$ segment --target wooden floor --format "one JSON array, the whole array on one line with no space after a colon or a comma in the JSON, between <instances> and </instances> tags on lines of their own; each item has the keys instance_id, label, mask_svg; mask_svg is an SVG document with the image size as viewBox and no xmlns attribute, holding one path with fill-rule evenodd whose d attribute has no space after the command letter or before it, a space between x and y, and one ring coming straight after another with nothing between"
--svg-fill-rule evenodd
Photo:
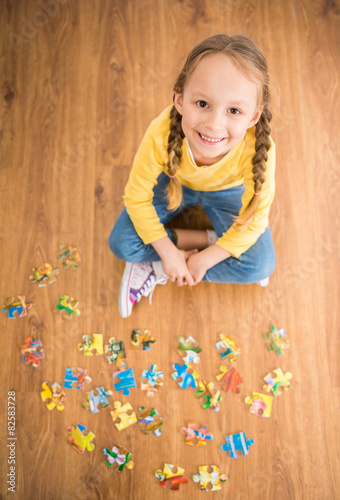
<instances>
[{"instance_id":1,"label":"wooden floor","mask_svg":"<svg viewBox=\"0 0 340 500\"><path fill-rule=\"evenodd\" d=\"M340 233L340 85L340 1L316 0L110 0L1 0L1 86L0 247L1 253L0 300L23 293L34 304L27 317L11 320L1 313L1 448L0 452L1 498L36 499L162 499L170 496L190 500L205 496L191 479L201 465L215 464L229 477L215 497L239 500L340 499L339 458L340 367L339 363ZM129 319L120 319L116 300L124 265L110 253L107 242L112 225L123 207L122 196L132 160L147 126L172 99L172 84L190 48L204 37L218 32L245 33L254 38L267 56L273 83L273 136L277 144L277 192L270 219L277 255L277 266L269 287L204 284L180 289L170 283L155 290L151 305L143 298ZM162 437L144 435L136 424L120 432L115 428L108 409L94 415L82 408L87 391L68 390L64 411L48 411L39 397L43 381L62 383L66 366L85 366L93 380L86 388L113 388L112 371L104 356L85 358L76 348L84 334L101 332L106 342L112 335L129 346L129 335L134 328L149 328L158 341L148 353L128 351L128 365L134 368L138 386L128 397L115 393L113 399L131 403L137 413L139 406L156 407L164 421ZM214 347L221 331L236 337L242 351L236 366L244 380L240 395L223 393L220 413L202 409L193 390L182 391L171 377L173 363L180 361L176 349L179 335L194 336L203 349L199 372L202 379L214 381L222 361ZM278 367L293 374L291 389L275 400L270 420L250 415L243 397L262 389L264 375ZM75 244L83 258L78 270L62 269L56 282L42 289L28 280L32 269L48 261L57 266L59 244ZM175 494L162 489L153 473L167 462L183 467L190 481ZM206 422L215 439L204 448L188 447L179 431L191 419ZM119 444L131 451L134 468L119 475L104 464L103 448ZM79 455L67 442L67 427L80 423L95 433L95 450ZM221 448L226 435L242 431L255 442L249 456L232 460ZM267 350L263 338L272 323L287 330L292 347L280 358ZM164 372L164 389L150 401L140 389L141 373L153 363ZM42 339L46 356L38 369L22 363L20 348L26 336ZM52 311L63 293L79 300L80 316L68 321ZM15 391L15 433L11 437L8 426L7 401ZM8 490L13 479L15 493Z\"/></svg>"}]
</instances>

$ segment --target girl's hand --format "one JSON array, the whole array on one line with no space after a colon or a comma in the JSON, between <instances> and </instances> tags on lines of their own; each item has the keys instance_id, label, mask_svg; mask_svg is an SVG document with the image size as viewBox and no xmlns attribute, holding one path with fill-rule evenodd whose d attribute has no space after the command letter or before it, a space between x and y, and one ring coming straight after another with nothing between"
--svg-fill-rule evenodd
<instances>
[{"instance_id":1,"label":"girl's hand","mask_svg":"<svg viewBox=\"0 0 340 500\"><path fill-rule=\"evenodd\" d=\"M206 264L206 260L205 256L203 252L199 252L194 254L190 255L187 261L187 266L190 273L193 278L194 282L195 285L199 283L203 278L208 268Z\"/></svg>"},{"instance_id":2,"label":"girl's hand","mask_svg":"<svg viewBox=\"0 0 340 500\"><path fill-rule=\"evenodd\" d=\"M182 286L183 284L187 284L191 286L195 284L194 279L189 270L187 266L187 260L192 256L197 253L197 250L192 250L188 251L180 250L176 249L176 252L170 252L166 257L162 259L163 269L167 276L169 277L170 281L177 281L177 286Z\"/></svg>"}]
</instances>

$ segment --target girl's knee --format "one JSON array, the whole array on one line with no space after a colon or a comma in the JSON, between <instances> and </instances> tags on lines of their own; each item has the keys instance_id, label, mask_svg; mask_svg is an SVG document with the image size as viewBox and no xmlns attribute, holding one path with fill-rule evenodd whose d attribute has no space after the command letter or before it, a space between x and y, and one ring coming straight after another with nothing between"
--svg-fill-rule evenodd
<instances>
[{"instance_id":1,"label":"girl's knee","mask_svg":"<svg viewBox=\"0 0 340 500\"><path fill-rule=\"evenodd\" d=\"M134 229L131 233L127 230L124 231L117 223L113 228L109 237L108 244L109 242L109 247L113 254L118 258L126 262L136 263L140 262L147 261L147 247L142 241L137 234Z\"/></svg>"}]
</instances>

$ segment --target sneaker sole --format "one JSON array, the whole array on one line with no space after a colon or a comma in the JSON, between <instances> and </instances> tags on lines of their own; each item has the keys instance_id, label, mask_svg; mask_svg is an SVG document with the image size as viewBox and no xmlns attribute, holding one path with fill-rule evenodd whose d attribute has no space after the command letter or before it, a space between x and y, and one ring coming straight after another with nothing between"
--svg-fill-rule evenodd
<instances>
[{"instance_id":1,"label":"sneaker sole","mask_svg":"<svg viewBox=\"0 0 340 500\"><path fill-rule=\"evenodd\" d=\"M130 300L129 295L130 283L134 264L127 262L125 268L122 279L119 291L118 300L118 306L119 312L122 318L126 318L130 316L132 312L133 305Z\"/></svg>"}]
</instances>

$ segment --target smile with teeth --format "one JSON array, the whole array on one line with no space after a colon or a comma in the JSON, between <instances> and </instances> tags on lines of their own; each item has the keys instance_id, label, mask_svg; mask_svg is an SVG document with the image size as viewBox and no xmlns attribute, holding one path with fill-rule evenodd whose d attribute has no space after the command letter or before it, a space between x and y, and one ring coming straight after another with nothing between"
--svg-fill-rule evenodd
<instances>
[{"instance_id":1,"label":"smile with teeth","mask_svg":"<svg viewBox=\"0 0 340 500\"><path fill-rule=\"evenodd\" d=\"M206 141L213 143L217 143L222 141L223 139L224 141L224 138L216 139L210 138L206 136L205 136L199 132L198 131L199 136Z\"/></svg>"}]
</instances>

